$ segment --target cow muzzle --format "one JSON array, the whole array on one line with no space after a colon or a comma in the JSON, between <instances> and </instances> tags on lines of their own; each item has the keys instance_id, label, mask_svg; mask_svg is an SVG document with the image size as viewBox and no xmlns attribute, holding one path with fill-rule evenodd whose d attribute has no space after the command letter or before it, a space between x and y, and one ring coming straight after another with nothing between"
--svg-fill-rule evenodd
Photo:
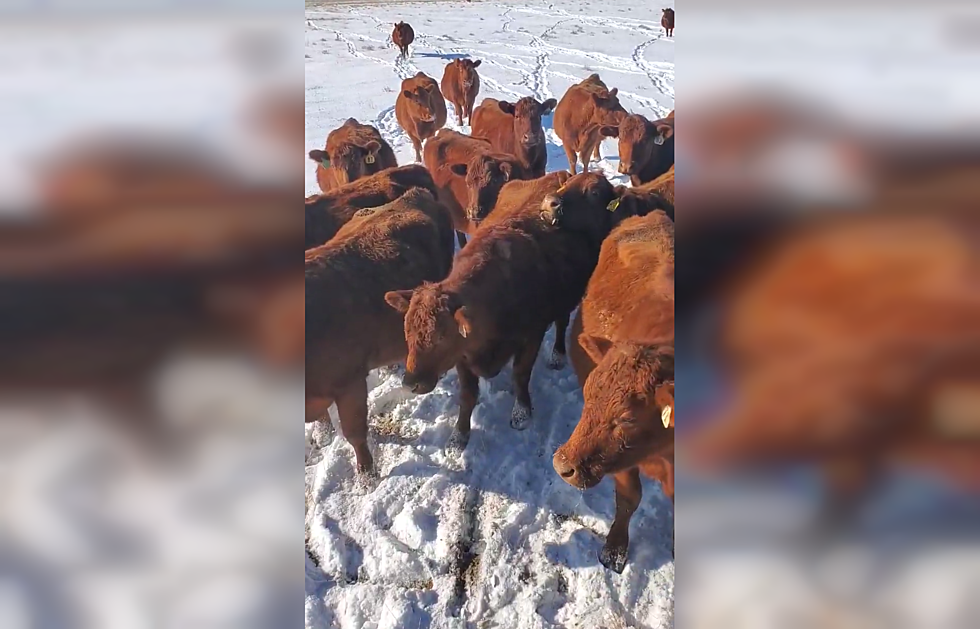
<instances>
[{"instance_id":1,"label":"cow muzzle","mask_svg":"<svg viewBox=\"0 0 980 629\"><path fill-rule=\"evenodd\" d=\"M555 470L562 479L569 484L579 489L586 489L595 485L598 481L590 478L583 468L570 462L564 454L559 450L553 457L553 466Z\"/></svg>"},{"instance_id":2,"label":"cow muzzle","mask_svg":"<svg viewBox=\"0 0 980 629\"><path fill-rule=\"evenodd\" d=\"M624 161L620 161L618 168L618 172L625 175L632 175L632 163Z\"/></svg>"},{"instance_id":3,"label":"cow muzzle","mask_svg":"<svg viewBox=\"0 0 980 629\"><path fill-rule=\"evenodd\" d=\"M555 195L551 194L543 198L541 209L541 217L548 223L554 226L560 224L563 214L563 210L561 198Z\"/></svg>"},{"instance_id":4,"label":"cow muzzle","mask_svg":"<svg viewBox=\"0 0 980 629\"><path fill-rule=\"evenodd\" d=\"M438 382L434 379L429 379L423 378L416 374L410 372L406 372L402 380L402 386L409 390L414 394L421 395L431 392L435 387Z\"/></svg>"}]
</instances>

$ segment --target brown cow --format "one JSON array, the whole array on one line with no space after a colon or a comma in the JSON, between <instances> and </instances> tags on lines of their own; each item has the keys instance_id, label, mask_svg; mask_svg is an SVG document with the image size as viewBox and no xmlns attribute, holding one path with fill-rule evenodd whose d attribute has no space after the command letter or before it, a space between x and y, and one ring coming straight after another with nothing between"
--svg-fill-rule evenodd
<instances>
[{"instance_id":1,"label":"brown cow","mask_svg":"<svg viewBox=\"0 0 980 629\"><path fill-rule=\"evenodd\" d=\"M640 114L627 115L618 125L599 125L599 136L619 138L619 173L630 175L632 184L636 186L652 181L667 172L674 162L674 124L672 119L663 119L651 121Z\"/></svg>"},{"instance_id":2,"label":"brown cow","mask_svg":"<svg viewBox=\"0 0 980 629\"><path fill-rule=\"evenodd\" d=\"M665 36L672 37L674 29L675 17L674 9L666 8L662 9L663 15L662 14L661 24L665 31Z\"/></svg>"},{"instance_id":3,"label":"brown cow","mask_svg":"<svg viewBox=\"0 0 980 629\"><path fill-rule=\"evenodd\" d=\"M493 378L512 358L515 400L510 422L512 429L525 430L533 411L528 385L543 336L552 322L568 315L579 302L598 257L599 246L613 225L610 213L604 209L615 197L614 187L601 175L587 173L566 182L557 213L530 205L506 219L478 229L470 243L457 254L450 276L438 283L389 293L385 298L394 309L405 314L405 336L410 347L403 384L417 394L432 392L442 375L455 365L459 377L460 410L451 446L465 447L469 437L471 415L479 397L479 377Z\"/></svg>"},{"instance_id":4,"label":"brown cow","mask_svg":"<svg viewBox=\"0 0 980 629\"><path fill-rule=\"evenodd\" d=\"M324 194L316 195L307 198L305 204L305 248L309 249L323 244L330 240L344 224L348 222L356 211L363 208L375 207L390 203L412 188L417 187L426 189L435 195L436 187L428 170L420 165L415 164L406 166L388 169L353 182Z\"/></svg>"},{"instance_id":5,"label":"brown cow","mask_svg":"<svg viewBox=\"0 0 980 629\"><path fill-rule=\"evenodd\" d=\"M674 230L672 221L661 211L644 216L625 219L610 235L602 246L599 262L572 327L571 358L585 397L581 419L567 442L557 449L553 461L556 472L568 483L583 490L595 486L606 474L614 476L616 493L616 514L599 559L604 566L620 574L625 566L629 540L629 522L642 497L639 472L662 483L664 492L673 502L674 310Z\"/></svg>"},{"instance_id":6,"label":"brown cow","mask_svg":"<svg viewBox=\"0 0 980 629\"><path fill-rule=\"evenodd\" d=\"M401 90L396 99L395 112L398 123L410 138L416 153L416 162L422 162L422 142L432 136L445 125L447 117L446 103L436 81L419 71L415 76L402 81Z\"/></svg>"},{"instance_id":7,"label":"brown cow","mask_svg":"<svg viewBox=\"0 0 980 629\"><path fill-rule=\"evenodd\" d=\"M668 171L654 180L646 184L639 186L638 189L649 190L658 194L666 201L673 205L675 201L674 190L674 166L672 165Z\"/></svg>"},{"instance_id":8,"label":"brown cow","mask_svg":"<svg viewBox=\"0 0 980 629\"><path fill-rule=\"evenodd\" d=\"M327 192L344 185L387 168L397 167L397 163L393 150L374 126L359 123L355 118L349 118L343 125L328 134L325 150L316 149L309 152L309 158L317 164L316 177L321 191Z\"/></svg>"},{"instance_id":9,"label":"brown cow","mask_svg":"<svg viewBox=\"0 0 980 629\"><path fill-rule=\"evenodd\" d=\"M601 125L617 126L629 114L617 99L618 88L608 89L597 74L592 74L581 82L570 87L557 105L553 120L555 132L562 141L569 163L569 170L574 176L578 159L582 161L584 169L588 170L590 157L597 148L601 138L598 130Z\"/></svg>"},{"instance_id":10,"label":"brown cow","mask_svg":"<svg viewBox=\"0 0 980 629\"><path fill-rule=\"evenodd\" d=\"M401 21L395 25L391 36L393 44L399 48L401 56L407 57L409 50L409 46L413 43L415 36L413 28L407 23Z\"/></svg>"},{"instance_id":11,"label":"brown cow","mask_svg":"<svg viewBox=\"0 0 980 629\"><path fill-rule=\"evenodd\" d=\"M474 61L470 59L455 59L446 66L441 83L441 89L445 99L453 104L457 118L457 124L462 127L464 116L472 126L473 107L475 100L480 90L480 78L476 68L482 64L481 60Z\"/></svg>"},{"instance_id":12,"label":"brown cow","mask_svg":"<svg viewBox=\"0 0 980 629\"><path fill-rule=\"evenodd\" d=\"M438 197L449 210L453 218L460 247L465 245L465 234L472 234L480 223L493 209L501 188L512 179L524 179L528 177L518 159L512 155L493 152L489 141L464 135L449 129L441 129L426 145L424 151L424 163L432 175L438 190Z\"/></svg>"},{"instance_id":13,"label":"brown cow","mask_svg":"<svg viewBox=\"0 0 980 629\"><path fill-rule=\"evenodd\" d=\"M398 288L411 287L443 279L449 271L453 257L452 224L448 213L429 191L416 187L388 205L359 211L365 214L347 223L329 243L306 252L306 375L307 421L315 420L318 415L309 413L315 402L336 402L343 434L355 451L358 472L371 472L374 461L367 446L367 375L370 370L403 360L407 354L401 314L385 305L385 293Z\"/></svg>"},{"instance_id":14,"label":"brown cow","mask_svg":"<svg viewBox=\"0 0 980 629\"><path fill-rule=\"evenodd\" d=\"M547 159L547 147L541 119L543 115L551 113L557 105L556 99L548 99L543 104L531 97L523 97L515 103L486 98L473 113L471 120L472 136L488 139L496 151L513 154L520 159L525 169L534 177L540 177L545 174Z\"/></svg>"}]
</instances>

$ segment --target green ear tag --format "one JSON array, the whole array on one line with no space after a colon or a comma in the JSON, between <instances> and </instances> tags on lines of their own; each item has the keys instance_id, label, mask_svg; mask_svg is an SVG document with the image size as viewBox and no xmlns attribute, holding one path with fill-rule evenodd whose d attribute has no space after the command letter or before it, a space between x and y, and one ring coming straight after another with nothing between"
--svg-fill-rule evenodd
<instances>
[{"instance_id":1,"label":"green ear tag","mask_svg":"<svg viewBox=\"0 0 980 629\"><path fill-rule=\"evenodd\" d=\"M321 165L325 168L330 168L331 164L329 158L325 158L320 161Z\"/></svg>"},{"instance_id":2,"label":"green ear tag","mask_svg":"<svg viewBox=\"0 0 980 629\"><path fill-rule=\"evenodd\" d=\"M613 212L618 208L620 203L620 199L617 198L610 202L607 206L607 210L611 212Z\"/></svg>"}]
</instances>

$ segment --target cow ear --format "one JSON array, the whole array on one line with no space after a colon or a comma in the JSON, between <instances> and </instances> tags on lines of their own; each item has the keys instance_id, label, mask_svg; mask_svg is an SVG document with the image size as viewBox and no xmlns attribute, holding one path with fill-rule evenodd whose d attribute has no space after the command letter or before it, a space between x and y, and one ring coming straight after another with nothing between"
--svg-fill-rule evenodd
<instances>
[{"instance_id":1,"label":"cow ear","mask_svg":"<svg viewBox=\"0 0 980 629\"><path fill-rule=\"evenodd\" d=\"M669 139L674 135L674 129L673 125L660 123L656 125L656 129L658 133L664 140Z\"/></svg>"},{"instance_id":2,"label":"cow ear","mask_svg":"<svg viewBox=\"0 0 980 629\"><path fill-rule=\"evenodd\" d=\"M619 130L618 126L614 125L603 125L599 127L599 132L601 136L613 138L619 138Z\"/></svg>"},{"instance_id":3,"label":"cow ear","mask_svg":"<svg viewBox=\"0 0 980 629\"><path fill-rule=\"evenodd\" d=\"M608 96L609 98L616 97L618 93L618 88L615 87L610 90L609 89Z\"/></svg>"},{"instance_id":4,"label":"cow ear","mask_svg":"<svg viewBox=\"0 0 980 629\"><path fill-rule=\"evenodd\" d=\"M554 110L557 105L557 100L551 97L542 103L542 115L546 115L550 113Z\"/></svg>"},{"instance_id":5,"label":"cow ear","mask_svg":"<svg viewBox=\"0 0 980 629\"><path fill-rule=\"evenodd\" d=\"M412 295L412 290L402 290L400 291L389 291L384 296L386 303L397 311L403 314L407 313Z\"/></svg>"},{"instance_id":6,"label":"cow ear","mask_svg":"<svg viewBox=\"0 0 980 629\"><path fill-rule=\"evenodd\" d=\"M500 164L500 170L502 174L505 181L510 181L512 174L512 167L510 163L504 162Z\"/></svg>"},{"instance_id":7,"label":"cow ear","mask_svg":"<svg viewBox=\"0 0 980 629\"><path fill-rule=\"evenodd\" d=\"M464 177L466 176L468 169L467 164L454 164L450 166L451 172L459 176Z\"/></svg>"},{"instance_id":8,"label":"cow ear","mask_svg":"<svg viewBox=\"0 0 980 629\"><path fill-rule=\"evenodd\" d=\"M372 155L376 154L380 151L381 147L380 143L374 140L370 140L364 147L367 152Z\"/></svg>"},{"instance_id":9,"label":"cow ear","mask_svg":"<svg viewBox=\"0 0 980 629\"><path fill-rule=\"evenodd\" d=\"M499 101L498 104L499 109L506 114L513 115L515 110L515 105L506 101Z\"/></svg>"},{"instance_id":10,"label":"cow ear","mask_svg":"<svg viewBox=\"0 0 980 629\"><path fill-rule=\"evenodd\" d=\"M403 96L407 99L414 100L414 94L408 90L404 90L403 92Z\"/></svg>"},{"instance_id":11,"label":"cow ear","mask_svg":"<svg viewBox=\"0 0 980 629\"><path fill-rule=\"evenodd\" d=\"M612 343L606 339L582 333L578 340L581 347L595 364L601 363L602 359L612 346Z\"/></svg>"},{"instance_id":12,"label":"cow ear","mask_svg":"<svg viewBox=\"0 0 980 629\"><path fill-rule=\"evenodd\" d=\"M317 149L318 150L310 150L309 155L310 159L328 169L331 165L329 156L326 151Z\"/></svg>"},{"instance_id":13,"label":"cow ear","mask_svg":"<svg viewBox=\"0 0 980 629\"><path fill-rule=\"evenodd\" d=\"M568 181L572 176L567 170L558 171L558 179L559 187L563 187Z\"/></svg>"},{"instance_id":14,"label":"cow ear","mask_svg":"<svg viewBox=\"0 0 980 629\"><path fill-rule=\"evenodd\" d=\"M482 60L475 60L477 61L473 62L473 68L481 66Z\"/></svg>"},{"instance_id":15,"label":"cow ear","mask_svg":"<svg viewBox=\"0 0 980 629\"><path fill-rule=\"evenodd\" d=\"M454 318L458 325L459 334L465 339L472 333L472 325L468 315L466 306L462 306L456 310L454 314Z\"/></svg>"}]
</instances>

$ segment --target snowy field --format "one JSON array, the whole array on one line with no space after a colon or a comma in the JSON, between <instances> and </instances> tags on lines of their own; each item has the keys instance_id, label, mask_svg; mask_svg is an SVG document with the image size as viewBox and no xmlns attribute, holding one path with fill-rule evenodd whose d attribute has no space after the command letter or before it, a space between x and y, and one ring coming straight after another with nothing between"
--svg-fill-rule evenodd
<instances>
[{"instance_id":1,"label":"snowy field","mask_svg":"<svg viewBox=\"0 0 980 629\"><path fill-rule=\"evenodd\" d=\"M432 394L416 397L402 390L398 373L374 372L369 383L370 439L380 479L367 485L355 480L352 451L335 425L311 427L307 459L308 549L320 567L307 559L306 623L309 628L378 629L444 627L573 628L672 627L674 568L670 550L673 510L657 483L644 481L644 498L632 521L629 561L621 576L604 569L595 558L615 513L612 479L585 493L574 489L556 476L551 464L552 452L572 434L583 401L571 368L550 372L540 357L530 383L536 413L530 429L518 433L507 425L512 402L510 369L481 384L481 400L473 416L474 431L462 460L449 459L442 453L457 414L455 373L447 375ZM481 99L560 98L569 86L596 71L631 111L658 118L673 108L673 43L659 26L660 4L632 0L609 6L584 1L554 5L530 2L320 6L306 10L306 149L322 148L327 134L349 117L377 126L403 165L413 160L411 144L394 119L394 102L401 80L421 70L439 81L448 61L465 55L481 61ZM417 31L410 58L400 61L390 41L391 26L404 19ZM549 115L543 120L549 147L548 171L568 168ZM605 141L600 166L617 183L617 141ZM306 193L317 192L314 163L307 161ZM553 330L542 346L550 349Z\"/></svg>"}]
</instances>

